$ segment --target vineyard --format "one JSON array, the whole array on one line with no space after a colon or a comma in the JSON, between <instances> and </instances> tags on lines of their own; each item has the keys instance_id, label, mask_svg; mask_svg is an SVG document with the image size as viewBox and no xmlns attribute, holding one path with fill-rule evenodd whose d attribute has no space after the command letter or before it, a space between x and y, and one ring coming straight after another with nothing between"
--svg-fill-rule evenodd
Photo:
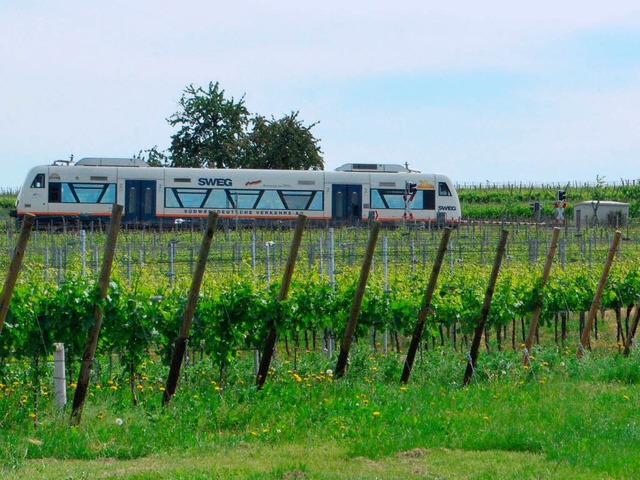
<instances>
[{"instance_id":1,"label":"vineyard","mask_svg":"<svg viewBox=\"0 0 640 480\"><path fill-rule=\"evenodd\" d=\"M189 285L196 270L204 230L195 226L187 230L121 230L107 294L102 299L97 279L103 260L107 232L99 229L33 230L4 325L0 333L0 381L2 412L0 427L10 440L0 455L5 465L21 467L24 458L89 458L102 457L133 458L164 450L146 431L137 431L147 444L130 450L118 445L104 419L129 422L137 427L190 428L174 417L181 411L202 431L197 437L203 444L215 443L296 441L291 428L313 429L312 425L279 409L307 403L321 406L304 412L306 416L331 423L329 438L357 441L357 454L378 455L397 451L392 443L378 451L365 442L385 433L373 426L359 441L358 422L381 421L380 415L393 416L391 404L402 410L401 400L385 391L390 384L417 403L427 399L449 415L462 415L450 410L460 392L491 275L500 234L505 228L509 233L482 335L482 347L471 386L483 398L504 396L511 385L533 389L564 378L613 383L623 401L639 398L640 360L634 349L624 357L640 293L640 230L625 227L591 327L586 322L615 232L607 228L562 229L549 279L543 286L541 275L554 230L549 226L530 224L495 225L470 223L452 231L420 341L414 377L400 387L400 372L424 301L425 291L444 231L411 227L382 230L375 248L353 335L355 342L345 379L334 379L336 361L357 293L357 278L371 238L369 225L304 230L287 298L279 298L294 232L288 228L246 229L227 224L213 234L205 274L190 328L175 405L158 410L188 301ZM63 343L66 356L64 377L71 392L75 387L97 305L103 316L86 404L89 415L77 448L58 449L37 439L56 434L70 440L62 421L70 413L55 403L52 393L53 353ZM498 450L541 451L553 459L552 447L543 441L524 441L500 423L498 436L483 439ZM262 393L254 385L270 328L277 332L276 354ZM481 449L482 441L459 433L457 440L442 439L435 432L452 419L438 417L429 444ZM396 433L403 448L411 448L422 431L410 418L426 418L428 411L412 414L398 416L406 430ZM537 307L541 313L529 364L522 368L522 355L532 314ZM12 228L5 229L1 267L7 271L19 235ZM482 431L489 414L470 413L471 426L461 422L458 428ZM633 416L624 437L624 451L632 456L636 420ZM611 468L594 460L589 466L597 479ZM109 439L100 448L92 444L94 428ZM253 412L272 408L285 420ZM506 399L497 401L506 412L515 407ZM579 362L575 357L580 345L588 357ZM623 477L637 466L633 463L614 477ZM219 440L203 432L227 431ZM567 439L563 455L577 445ZM478 408L478 404L468 397L465 408ZM357 410L346 398L359 397ZM582 345L585 328L590 332L589 341Z\"/></svg>"},{"instance_id":2,"label":"vineyard","mask_svg":"<svg viewBox=\"0 0 640 480\"><path fill-rule=\"evenodd\" d=\"M259 268L246 261L231 265L227 256L212 257L207 281L200 297L190 344L202 346L210 356L222 355L221 361L238 349L258 349L266 319L275 318L284 338L305 337L304 349L310 349L310 337L320 347L319 335L339 331L345 324L357 274L358 246L347 253L314 258L310 250L303 256L286 302L276 302L277 280L283 264L276 255L267 267L268 257L255 258L262 264ZM40 348L43 355L50 352L55 341L65 343L71 352L78 353L95 301L95 281L88 266L67 254L64 265L46 266L39 262L27 261L2 333L2 364L11 357ZM127 356L127 351L136 350L142 356L170 349L187 292L191 260L176 259L172 268L165 255L164 260L149 259L131 266L127 253L117 265L104 308L106 320L101 336L103 353L118 353ZM542 254L533 261L521 261L517 257L531 257L529 244L520 245L522 252L516 252L514 244L500 273L489 317L489 325L500 341L506 328L510 331L509 348L518 348L523 334L521 324L527 320L537 299L542 298L544 324L556 327L559 318L566 324L589 310L604 258L607 234L602 241L585 249L583 244L566 247L564 262L558 262L548 285L540 292L535 281L540 275ZM403 336L409 335L418 311L435 245L395 244L385 237L386 253L378 252L360 314L359 339L372 330ZM481 257L482 243L472 252L460 249L447 260L432 301L433 313L429 320L430 334L439 344L464 351L465 335L473 331L491 267L489 246L484 254L485 263L466 261L469 256ZM609 278L601 306L602 313L611 312L625 324L617 335L624 335L631 311L640 295L640 272L634 259L638 258L634 246L623 243ZM411 257L411 250L415 259L411 262L391 262L403 256ZM238 254L238 249L227 245L228 255ZM335 262L333 276L326 271ZM216 262L227 262L226 270ZM564 336L553 341L566 341Z\"/></svg>"},{"instance_id":3,"label":"vineyard","mask_svg":"<svg viewBox=\"0 0 640 480\"><path fill-rule=\"evenodd\" d=\"M540 202L540 221L551 222L556 218L555 205L558 190L565 191L567 206L564 217L571 221L574 213L573 205L581 202L607 200L629 203L629 216L632 221L640 216L640 180L620 180L606 183L602 178L593 183L578 183L574 182L538 185L515 183L497 185L489 183L457 186L464 218L471 220L496 220L513 221L538 220L537 213L532 212L531 203Z\"/></svg>"},{"instance_id":4,"label":"vineyard","mask_svg":"<svg viewBox=\"0 0 640 480\"><path fill-rule=\"evenodd\" d=\"M284 338L302 335L307 338L339 331L344 326L367 237L367 228L307 232L303 241L291 292L286 302L276 302L275 292L284 267L291 231L220 232L213 241L208 264L208 278L198 303L191 345L205 345L212 353L240 349L258 349L262 326L267 319L275 318ZM24 338L46 338L42 353L50 352L54 342L63 342L71 348L84 340L78 331L86 330L86 318L90 318L104 232L60 233L34 232L3 336L3 359L24 351ZM561 236L554 271L549 283L541 293L536 284L550 239L551 228L524 226L511 230L504 265L500 273L488 323L500 342L508 328L510 348L517 348L524 333L522 325L530 314L537 298L543 299L543 316L547 325L578 319L589 309L612 234L611 230L599 229ZM143 332L147 342L140 351L165 351L172 342L197 255L199 236L197 231L163 233L134 231L121 233L109 298L104 305L106 321L101 340L117 353L131 346L110 336L122 334L123 323ZM361 312L359 337L373 329L400 338L409 334L414 324L441 232L409 229L384 231L375 256ZM432 303L429 331L439 344L463 351L466 334L473 331L491 267L499 226L462 227L452 234L443 270ZM622 239L602 302L602 313L612 312L620 325L617 341L626 335L628 319L640 293L640 274L635 260L640 256L640 239L630 232ZM5 246L8 260L14 238L7 236ZM554 335L554 341L567 340Z\"/></svg>"}]
</instances>

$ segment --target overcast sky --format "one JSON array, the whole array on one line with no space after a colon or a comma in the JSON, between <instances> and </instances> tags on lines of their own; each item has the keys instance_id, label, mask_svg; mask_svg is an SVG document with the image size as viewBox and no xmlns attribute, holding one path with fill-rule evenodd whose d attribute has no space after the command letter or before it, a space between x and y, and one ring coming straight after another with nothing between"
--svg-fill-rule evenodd
<instances>
[{"instance_id":1,"label":"overcast sky","mask_svg":"<svg viewBox=\"0 0 640 480\"><path fill-rule=\"evenodd\" d=\"M277 118L296 110L305 124L319 122L312 131L320 139L327 170L348 162L407 163L416 170L448 174L455 182L553 182L640 179L640 4L639 0L491 1L315 1L130 1L112 0L108 2L24 0L0 3L0 187L20 186L29 167L71 157L129 157L155 145L166 150L174 132L165 119L178 110L178 102L186 86L218 81L229 99L243 97L250 113Z\"/></svg>"}]
</instances>

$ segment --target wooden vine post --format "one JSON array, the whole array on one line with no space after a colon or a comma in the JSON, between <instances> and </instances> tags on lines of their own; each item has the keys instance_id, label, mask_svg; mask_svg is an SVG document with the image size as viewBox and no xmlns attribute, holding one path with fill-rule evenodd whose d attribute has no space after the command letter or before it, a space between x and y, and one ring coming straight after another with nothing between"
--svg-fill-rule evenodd
<instances>
[{"instance_id":1,"label":"wooden vine post","mask_svg":"<svg viewBox=\"0 0 640 480\"><path fill-rule=\"evenodd\" d=\"M531 321L525 343L523 354L523 363L526 367L530 365L530 354L541 311L542 303L542 298L539 296L533 309ZM559 227L554 227L550 245L539 286L540 292L537 293L541 295L543 289L547 283L550 273L561 230Z\"/></svg>"},{"instance_id":2,"label":"wooden vine post","mask_svg":"<svg viewBox=\"0 0 640 480\"><path fill-rule=\"evenodd\" d=\"M298 251L302 240L302 236L306 223L307 217L303 214L299 215L291 246L278 296L278 301L281 302L287 298L292 278ZM277 330L273 319L271 319L262 357L261 358L258 371L256 378L256 385L258 389L261 389L265 382L274 352L277 339Z\"/></svg>"},{"instance_id":3,"label":"wooden vine post","mask_svg":"<svg viewBox=\"0 0 640 480\"><path fill-rule=\"evenodd\" d=\"M184 357L192 323L196 308L212 240L219 214L209 211L206 225L195 269L192 277L192 281L183 315L183 321L175 343L169 372L164 392L163 393L162 405L167 405L174 394L176 390L182 363Z\"/></svg>"},{"instance_id":4,"label":"wooden vine post","mask_svg":"<svg viewBox=\"0 0 640 480\"><path fill-rule=\"evenodd\" d=\"M418 347L421 340L423 331L427 316L431 311L431 302L446 251L452 229L450 228L445 228L439 246L420 310L404 365L401 377L401 383L406 383L409 379Z\"/></svg>"},{"instance_id":5,"label":"wooden vine post","mask_svg":"<svg viewBox=\"0 0 640 480\"><path fill-rule=\"evenodd\" d=\"M81 420L82 410L86 396L100 331L102 323L103 313L101 303L106 298L107 294L120 224L123 211L123 205L114 204L112 210L103 259L98 281L99 297L94 307L94 323L89 332L82 359L81 366L73 401L70 422L71 425L78 425Z\"/></svg>"},{"instance_id":6,"label":"wooden vine post","mask_svg":"<svg viewBox=\"0 0 640 480\"><path fill-rule=\"evenodd\" d=\"M15 284L19 275L20 269L33 226L35 218L33 214L25 214L18 239L5 281L0 299L0 334L2 330L9 308L10 303L14 290Z\"/></svg>"},{"instance_id":7,"label":"wooden vine post","mask_svg":"<svg viewBox=\"0 0 640 480\"><path fill-rule=\"evenodd\" d=\"M380 222L374 222L371 229L368 243L359 279L350 311L348 322L341 342L340 351L336 366L335 373L336 378L340 378L344 376L348 359L349 352L353 337L357 326L359 313L371 266L374 252L380 228Z\"/></svg>"},{"instance_id":8,"label":"wooden vine post","mask_svg":"<svg viewBox=\"0 0 640 480\"><path fill-rule=\"evenodd\" d=\"M502 229L500 237L497 251L487 289L485 293L484 299L479 318L475 331L464 377L463 384L467 386L470 382L476 366L479 348L488 316L493 295L498 275L506 247L507 238L509 232Z\"/></svg>"},{"instance_id":9,"label":"wooden vine post","mask_svg":"<svg viewBox=\"0 0 640 480\"><path fill-rule=\"evenodd\" d=\"M602 274L598 283L594 296L585 324L576 354L578 359L582 358L584 352L584 348L589 344L590 332L600 305L602 296L609 273L612 264L618 247L621 236L621 231L616 231L608 252Z\"/></svg>"},{"instance_id":10,"label":"wooden vine post","mask_svg":"<svg viewBox=\"0 0 640 480\"><path fill-rule=\"evenodd\" d=\"M629 329L625 342L624 355L629 355L631 346L637 330L638 323L640 319L640 301L638 301L635 306L635 310Z\"/></svg>"}]
</instances>

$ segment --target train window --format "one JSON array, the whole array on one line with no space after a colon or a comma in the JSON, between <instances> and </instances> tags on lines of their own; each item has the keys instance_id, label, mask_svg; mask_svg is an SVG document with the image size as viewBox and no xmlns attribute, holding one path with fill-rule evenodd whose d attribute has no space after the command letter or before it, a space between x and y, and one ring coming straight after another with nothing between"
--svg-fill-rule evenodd
<instances>
[{"instance_id":1,"label":"train window","mask_svg":"<svg viewBox=\"0 0 640 480\"><path fill-rule=\"evenodd\" d=\"M435 190L417 190L417 192L415 193L411 207L412 209L416 209L433 210L435 207ZM433 199L431 203L434 205L430 205L429 200L430 198Z\"/></svg>"},{"instance_id":2,"label":"train window","mask_svg":"<svg viewBox=\"0 0 640 480\"><path fill-rule=\"evenodd\" d=\"M234 208L226 193L226 190L217 189L213 189L210 193L208 198L204 206L208 208Z\"/></svg>"},{"instance_id":3,"label":"train window","mask_svg":"<svg viewBox=\"0 0 640 480\"><path fill-rule=\"evenodd\" d=\"M423 193L423 209L426 210L435 210L436 201L435 200L435 190L424 190Z\"/></svg>"},{"instance_id":4,"label":"train window","mask_svg":"<svg viewBox=\"0 0 640 480\"><path fill-rule=\"evenodd\" d=\"M165 189L165 207L170 208L234 208L231 200L228 198L226 190L200 188L202 189L186 188L178 188L174 187Z\"/></svg>"},{"instance_id":5,"label":"train window","mask_svg":"<svg viewBox=\"0 0 640 480\"><path fill-rule=\"evenodd\" d=\"M60 203L61 201L61 183L57 182L49 182L49 190L48 201L51 203Z\"/></svg>"},{"instance_id":6,"label":"train window","mask_svg":"<svg viewBox=\"0 0 640 480\"><path fill-rule=\"evenodd\" d=\"M177 199L174 189L169 188L165 188L165 207L172 208L177 208L180 206Z\"/></svg>"},{"instance_id":7,"label":"train window","mask_svg":"<svg viewBox=\"0 0 640 480\"><path fill-rule=\"evenodd\" d=\"M229 197L234 206L233 208L248 209L254 209L261 196L264 191L258 190L228 190Z\"/></svg>"},{"instance_id":8,"label":"train window","mask_svg":"<svg viewBox=\"0 0 640 480\"><path fill-rule=\"evenodd\" d=\"M452 196L452 193L448 186L446 182L439 182L438 191L438 195L441 196Z\"/></svg>"},{"instance_id":9,"label":"train window","mask_svg":"<svg viewBox=\"0 0 640 480\"><path fill-rule=\"evenodd\" d=\"M405 204L404 197L405 193L404 190L396 189L371 189L371 209L405 209Z\"/></svg>"},{"instance_id":10,"label":"train window","mask_svg":"<svg viewBox=\"0 0 640 480\"><path fill-rule=\"evenodd\" d=\"M152 197L152 193L153 193L151 188L147 188L145 189L144 198L144 213L149 215L153 213L151 209L152 209L153 200Z\"/></svg>"},{"instance_id":11,"label":"train window","mask_svg":"<svg viewBox=\"0 0 640 480\"><path fill-rule=\"evenodd\" d=\"M405 191L398 189L371 189L371 209L405 209ZM411 205L411 209L435 210L435 190L418 190L414 196Z\"/></svg>"},{"instance_id":12,"label":"train window","mask_svg":"<svg viewBox=\"0 0 640 480\"><path fill-rule=\"evenodd\" d=\"M126 211L127 214L137 214L137 197L138 199L137 190L135 187L131 186L128 190L127 210Z\"/></svg>"},{"instance_id":13,"label":"train window","mask_svg":"<svg viewBox=\"0 0 640 480\"><path fill-rule=\"evenodd\" d=\"M116 184L75 183L60 183L50 182L49 189L49 202L54 203L107 203L111 204L116 202Z\"/></svg>"},{"instance_id":14,"label":"train window","mask_svg":"<svg viewBox=\"0 0 640 480\"><path fill-rule=\"evenodd\" d=\"M40 173L35 176L35 177L33 181L32 180L31 188L36 188L40 189L45 187L45 175L44 173Z\"/></svg>"},{"instance_id":15,"label":"train window","mask_svg":"<svg viewBox=\"0 0 640 480\"><path fill-rule=\"evenodd\" d=\"M209 193L208 189L173 188L171 189L167 189L166 202L166 207L176 207L199 208L203 206Z\"/></svg>"},{"instance_id":16,"label":"train window","mask_svg":"<svg viewBox=\"0 0 640 480\"><path fill-rule=\"evenodd\" d=\"M339 219L344 218L345 214L344 207L343 192L339 190L335 192L335 196L334 203L335 209L334 218Z\"/></svg>"},{"instance_id":17,"label":"train window","mask_svg":"<svg viewBox=\"0 0 640 480\"><path fill-rule=\"evenodd\" d=\"M303 210L323 210L322 192L312 191L246 190L208 189L181 188L171 187L165 189L165 208L208 208L231 209L235 208L244 209Z\"/></svg>"},{"instance_id":18,"label":"train window","mask_svg":"<svg viewBox=\"0 0 640 480\"><path fill-rule=\"evenodd\" d=\"M102 198L100 198L100 203L104 203L115 204L116 202L116 185L114 184L107 184L109 185L105 185L105 189L102 195Z\"/></svg>"},{"instance_id":19,"label":"train window","mask_svg":"<svg viewBox=\"0 0 640 480\"><path fill-rule=\"evenodd\" d=\"M307 207L308 210L315 210L320 211L324 209L323 195L323 191L316 191L313 195L308 206Z\"/></svg>"},{"instance_id":20,"label":"train window","mask_svg":"<svg viewBox=\"0 0 640 480\"><path fill-rule=\"evenodd\" d=\"M288 209L295 210L323 210L322 199L322 192L310 191L281 191L281 194Z\"/></svg>"},{"instance_id":21,"label":"train window","mask_svg":"<svg viewBox=\"0 0 640 480\"><path fill-rule=\"evenodd\" d=\"M282 198L278 195L278 191L272 190L266 190L263 194L258 203L257 208L260 209L277 209L281 210L287 208L284 203Z\"/></svg>"}]
</instances>

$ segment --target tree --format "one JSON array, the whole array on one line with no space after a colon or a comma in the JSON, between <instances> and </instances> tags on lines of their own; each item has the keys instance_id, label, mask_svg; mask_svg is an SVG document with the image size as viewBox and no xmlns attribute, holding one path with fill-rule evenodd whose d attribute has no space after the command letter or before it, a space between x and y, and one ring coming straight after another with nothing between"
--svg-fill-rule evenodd
<instances>
[{"instance_id":1,"label":"tree","mask_svg":"<svg viewBox=\"0 0 640 480\"><path fill-rule=\"evenodd\" d=\"M156 167L169 166L170 160L165 151L159 151L157 145L149 149L145 150L141 150L134 158L141 159L145 161L149 166Z\"/></svg>"},{"instance_id":2,"label":"tree","mask_svg":"<svg viewBox=\"0 0 640 480\"><path fill-rule=\"evenodd\" d=\"M182 109L166 119L169 124L180 129L171 137L171 145L166 153L155 148L139 152L138 158L143 158L152 166L165 166L203 168L310 169L324 169L324 163L318 141L311 132L316 123L307 126L298 119L299 112L293 112L278 120L268 120L259 114L250 119L243 96L237 101L227 99L218 82L210 82L207 89L190 85L184 91L179 103Z\"/></svg>"},{"instance_id":3,"label":"tree","mask_svg":"<svg viewBox=\"0 0 640 480\"><path fill-rule=\"evenodd\" d=\"M179 102L182 109L166 119L172 127L179 127L179 131L173 135L170 148L173 167L240 168L243 155L242 146L245 141L247 127L249 120L249 113L244 104L244 96L237 102L226 99L218 83L210 82L206 90L201 87L195 88L192 84L186 88Z\"/></svg>"},{"instance_id":4,"label":"tree","mask_svg":"<svg viewBox=\"0 0 640 480\"><path fill-rule=\"evenodd\" d=\"M319 140L314 137L311 130L317 123L306 126L298 119L299 112L293 112L278 120L268 120L261 116L257 116L252 119L253 129L247 138L246 147L246 160L242 166L246 168L277 169L306 169L323 170L324 164L319 145Z\"/></svg>"}]
</instances>

